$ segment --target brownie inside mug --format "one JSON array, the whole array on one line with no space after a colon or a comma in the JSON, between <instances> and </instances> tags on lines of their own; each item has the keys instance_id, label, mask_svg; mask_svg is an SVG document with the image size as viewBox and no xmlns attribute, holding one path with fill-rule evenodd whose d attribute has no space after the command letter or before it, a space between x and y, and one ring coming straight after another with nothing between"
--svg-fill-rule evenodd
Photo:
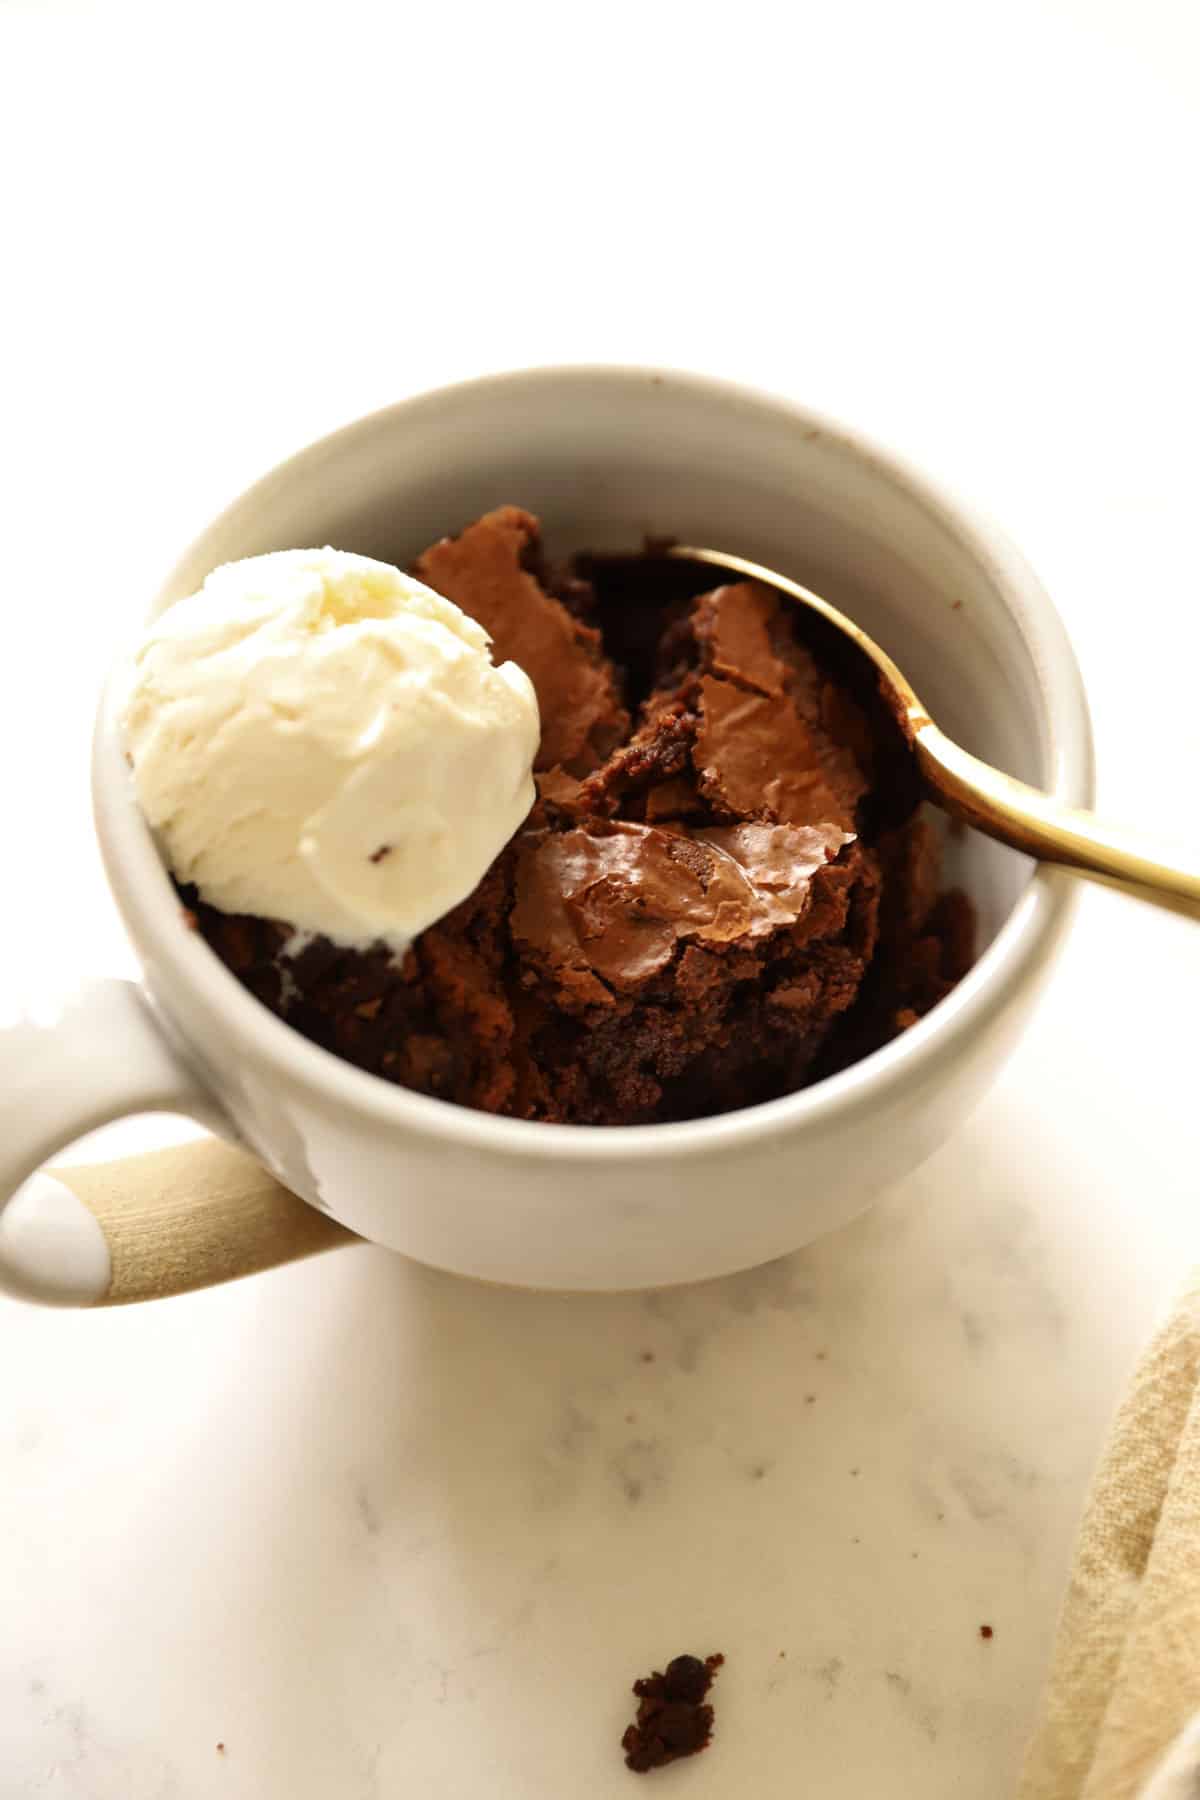
<instances>
[{"instance_id":1,"label":"brownie inside mug","mask_svg":"<svg viewBox=\"0 0 1200 1800\"><path fill-rule=\"evenodd\" d=\"M423 933L403 960L384 946L350 950L318 936L296 953L291 921L221 914L188 889L183 895L208 943L259 999L312 1041L400 1085L488 1112L559 1123L630 1125L722 1114L794 1091L880 1047L930 1011L972 964L974 909L960 889L940 890L941 840L920 813L912 761L855 650L778 595L749 583L719 584L712 573L647 553L546 560L536 518L508 504L419 555L414 572L488 629L496 662L515 660L534 680L541 716L537 805L468 900Z\"/></svg>"}]
</instances>

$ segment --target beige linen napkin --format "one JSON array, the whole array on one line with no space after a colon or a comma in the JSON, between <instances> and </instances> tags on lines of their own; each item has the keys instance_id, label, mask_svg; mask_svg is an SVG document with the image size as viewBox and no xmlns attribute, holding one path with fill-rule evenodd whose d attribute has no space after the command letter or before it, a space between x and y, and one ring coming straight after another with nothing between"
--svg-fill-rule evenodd
<instances>
[{"instance_id":1,"label":"beige linen napkin","mask_svg":"<svg viewBox=\"0 0 1200 1800\"><path fill-rule=\"evenodd\" d=\"M1200 1706L1200 1275L1196 1276L1138 1368L1089 1499L1060 1627L1043 1717L1026 1759L1018 1800L1150 1800L1144 1788ZM1175 1753L1188 1772L1169 1777L1163 1792L1200 1796L1200 1751L1179 1745Z\"/></svg>"}]
</instances>

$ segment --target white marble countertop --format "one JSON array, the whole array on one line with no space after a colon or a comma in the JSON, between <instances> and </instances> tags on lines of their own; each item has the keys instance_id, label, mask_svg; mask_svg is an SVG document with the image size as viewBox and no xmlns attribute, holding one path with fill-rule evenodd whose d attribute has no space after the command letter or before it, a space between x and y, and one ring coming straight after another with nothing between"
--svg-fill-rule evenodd
<instances>
[{"instance_id":1,"label":"white marble countertop","mask_svg":"<svg viewBox=\"0 0 1200 1800\"><path fill-rule=\"evenodd\" d=\"M1197 1248L1195 1025L1200 939L1182 922L1093 891L1033 1028L976 1118L916 1176L852 1228L764 1271L655 1297L555 1298L468 1286L364 1246L212 1293L110 1315L55 1314L0 1302L0 1796L133 1800L599 1800L636 1791L618 1752L634 1677L682 1650L725 1652L711 1752L649 1779L666 1794L1007 1800L1036 1702L1084 1489L1130 1363ZM2 981L128 966L88 833L85 762L92 696L104 661L167 557L220 500L297 442L397 394L490 366L590 356L689 363L782 388L870 425L992 508L1039 567L1075 638L1094 703L1104 802L1197 833L1199 593L1194 542L1197 288L1185 236L1196 151L1196 17L1184 8L1024 0L993 14L931 0L829 9L777 48L766 4L710 30L696 9L607 9L603 34L529 1L500 11L452 82L420 81L462 43L461 20L371 9L166 9L46 2L0 12L0 151L24 174L7 200L3 408L5 655L0 661L0 736L10 775ZM725 279L680 251L735 223L758 273ZM420 136L443 150L418 176L408 149Z\"/></svg>"}]
</instances>

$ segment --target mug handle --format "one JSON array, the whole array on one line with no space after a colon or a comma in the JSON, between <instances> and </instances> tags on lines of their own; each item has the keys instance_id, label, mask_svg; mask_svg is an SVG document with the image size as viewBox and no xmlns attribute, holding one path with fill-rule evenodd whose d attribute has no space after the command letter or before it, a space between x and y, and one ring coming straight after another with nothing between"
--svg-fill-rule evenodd
<instances>
[{"instance_id":1,"label":"mug handle","mask_svg":"<svg viewBox=\"0 0 1200 1800\"><path fill-rule=\"evenodd\" d=\"M281 1186L252 1156L216 1139L196 1141L107 1163L39 1172L47 1158L82 1135L123 1116L144 1112L178 1112L234 1137L235 1129L160 1029L141 990L131 982L101 979L82 986L66 1001L27 1006L0 1023L0 1290L50 1305L98 1307L191 1291L361 1239Z\"/></svg>"}]
</instances>

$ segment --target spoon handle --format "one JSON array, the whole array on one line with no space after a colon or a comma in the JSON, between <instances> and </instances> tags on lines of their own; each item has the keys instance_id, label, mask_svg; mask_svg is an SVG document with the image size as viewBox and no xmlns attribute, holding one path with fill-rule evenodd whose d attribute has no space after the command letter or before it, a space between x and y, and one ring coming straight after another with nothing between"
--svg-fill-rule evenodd
<instances>
[{"instance_id":1,"label":"spoon handle","mask_svg":"<svg viewBox=\"0 0 1200 1800\"><path fill-rule=\"evenodd\" d=\"M943 734L931 721L917 727L913 740L920 771L933 799L951 813L994 839L1041 860L1057 863L1200 922L1200 854L1174 851L1142 838L1137 831L1103 821L1090 812L1073 808L975 758Z\"/></svg>"}]
</instances>

